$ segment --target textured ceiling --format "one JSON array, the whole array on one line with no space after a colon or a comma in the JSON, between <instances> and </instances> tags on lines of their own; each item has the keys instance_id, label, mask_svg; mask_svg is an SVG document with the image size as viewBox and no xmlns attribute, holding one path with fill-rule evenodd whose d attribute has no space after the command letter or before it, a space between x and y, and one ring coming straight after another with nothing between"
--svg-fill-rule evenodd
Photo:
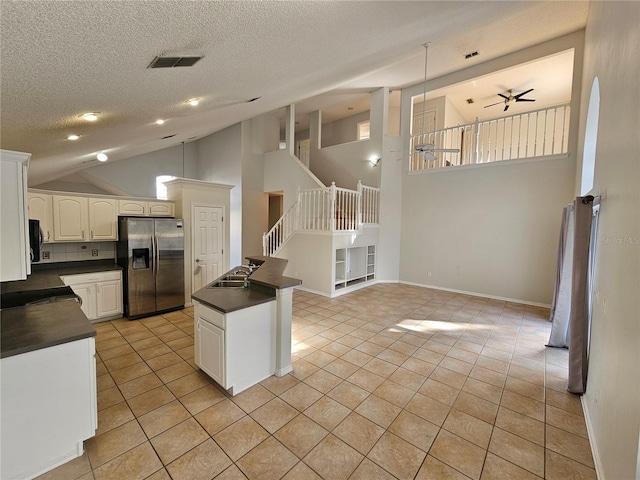
<instances>
[{"instance_id":1,"label":"textured ceiling","mask_svg":"<svg viewBox=\"0 0 640 480\"><path fill-rule=\"evenodd\" d=\"M300 112L313 110L319 98L327 105L332 95L345 102L343 95L366 92L384 86L396 89L420 82L423 75L423 43L430 40L429 78L437 77L578 30L586 24L588 2L504 2L302 1L95 1L4 1L0 1L1 17L0 72L1 148L31 152L30 184L41 183L94 165L96 151L107 151L111 161L146 153L198 138L248 118L277 110L291 103L298 103ZM146 69L156 55L201 54L205 57L192 68ZM78 116L87 111L101 112L98 122L87 123ZM184 101L195 96L202 100L198 107L187 106ZM464 61L464 54L478 49L481 55ZM65 139L73 132L82 135L75 143ZM156 118L168 119L164 125L154 125ZM244 103L252 97L262 97L254 103Z\"/></svg>"}]
</instances>

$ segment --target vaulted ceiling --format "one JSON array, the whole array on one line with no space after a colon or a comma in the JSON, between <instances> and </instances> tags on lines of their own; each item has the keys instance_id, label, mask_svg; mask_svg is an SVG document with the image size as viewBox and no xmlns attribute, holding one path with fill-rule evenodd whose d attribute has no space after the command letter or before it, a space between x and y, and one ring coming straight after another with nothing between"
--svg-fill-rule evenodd
<instances>
[{"instance_id":1,"label":"vaulted ceiling","mask_svg":"<svg viewBox=\"0 0 640 480\"><path fill-rule=\"evenodd\" d=\"M396 89L422 82L424 70L423 42L429 41L429 79L496 58L585 27L589 2L419 1L155 1L121 0L79 1L32 0L0 3L1 24L0 63L1 148L31 152L30 183L36 185L95 165L97 152L105 152L111 162L197 139L236 123L296 103L302 113L345 100L345 96L366 93L383 86ZM148 65L157 55L197 55L205 56L192 67L149 69ZM532 88L529 79L508 81L495 78L495 87ZM86 112L98 112L98 120L89 123L81 117ZM473 93L479 102L490 103L486 93ZM193 97L200 100L195 108L185 102ZM465 60L465 54L478 50L479 55ZM66 139L71 133L81 137L74 141ZM153 123L158 119L166 120L161 126Z\"/></svg>"}]
</instances>

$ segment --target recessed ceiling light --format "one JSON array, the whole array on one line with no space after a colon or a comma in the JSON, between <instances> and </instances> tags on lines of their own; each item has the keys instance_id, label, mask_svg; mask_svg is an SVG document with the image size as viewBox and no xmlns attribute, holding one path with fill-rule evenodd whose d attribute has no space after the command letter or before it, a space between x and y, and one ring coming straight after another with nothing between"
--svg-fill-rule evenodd
<instances>
[{"instance_id":1,"label":"recessed ceiling light","mask_svg":"<svg viewBox=\"0 0 640 480\"><path fill-rule=\"evenodd\" d=\"M165 122L165 120L163 119L159 119L155 121L155 124L160 125L164 124Z\"/></svg>"},{"instance_id":2,"label":"recessed ceiling light","mask_svg":"<svg viewBox=\"0 0 640 480\"><path fill-rule=\"evenodd\" d=\"M89 112L82 115L82 118L87 121L96 121L98 117L98 112Z\"/></svg>"},{"instance_id":3,"label":"recessed ceiling light","mask_svg":"<svg viewBox=\"0 0 640 480\"><path fill-rule=\"evenodd\" d=\"M197 106L199 103L199 99L197 98L193 98L188 100L187 100L186 104L187 103L192 106Z\"/></svg>"},{"instance_id":4,"label":"recessed ceiling light","mask_svg":"<svg viewBox=\"0 0 640 480\"><path fill-rule=\"evenodd\" d=\"M77 140L81 137L80 136L75 134L72 134L68 136L67 139L73 141Z\"/></svg>"},{"instance_id":5,"label":"recessed ceiling light","mask_svg":"<svg viewBox=\"0 0 640 480\"><path fill-rule=\"evenodd\" d=\"M99 152L96 157L98 161L103 162L107 161L108 160L108 156L103 152Z\"/></svg>"}]
</instances>

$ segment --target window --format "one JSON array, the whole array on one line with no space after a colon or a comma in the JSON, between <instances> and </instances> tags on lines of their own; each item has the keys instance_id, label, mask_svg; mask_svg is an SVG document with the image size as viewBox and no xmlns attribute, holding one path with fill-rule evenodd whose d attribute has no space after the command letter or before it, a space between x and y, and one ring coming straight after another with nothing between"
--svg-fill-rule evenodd
<instances>
[{"instance_id":1,"label":"window","mask_svg":"<svg viewBox=\"0 0 640 480\"><path fill-rule=\"evenodd\" d=\"M167 188L163 183L172 180L176 178L175 176L167 175L161 175L156 177L156 199L167 200Z\"/></svg>"},{"instance_id":2,"label":"window","mask_svg":"<svg viewBox=\"0 0 640 480\"><path fill-rule=\"evenodd\" d=\"M583 153L582 173L581 182L581 195L586 195L593 189L595 169L595 161L597 141L599 117L600 96L599 87L599 80L595 76L592 86L588 108L587 115Z\"/></svg>"},{"instance_id":3,"label":"window","mask_svg":"<svg viewBox=\"0 0 640 480\"><path fill-rule=\"evenodd\" d=\"M368 120L366 121L362 121L357 123L357 140L362 140L369 139L370 137L370 121Z\"/></svg>"}]
</instances>

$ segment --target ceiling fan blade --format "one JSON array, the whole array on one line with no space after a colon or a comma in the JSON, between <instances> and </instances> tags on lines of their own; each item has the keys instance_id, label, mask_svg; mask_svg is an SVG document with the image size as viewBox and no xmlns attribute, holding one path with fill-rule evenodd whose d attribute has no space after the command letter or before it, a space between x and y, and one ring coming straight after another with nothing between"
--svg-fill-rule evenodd
<instances>
[{"instance_id":1,"label":"ceiling fan blade","mask_svg":"<svg viewBox=\"0 0 640 480\"><path fill-rule=\"evenodd\" d=\"M533 88L532 88L528 90L519 94L518 94L513 97L517 100L521 97L534 90Z\"/></svg>"},{"instance_id":2,"label":"ceiling fan blade","mask_svg":"<svg viewBox=\"0 0 640 480\"><path fill-rule=\"evenodd\" d=\"M414 150L417 152L425 152L433 150L433 148L436 146L433 144L419 144L414 147Z\"/></svg>"},{"instance_id":3,"label":"ceiling fan blade","mask_svg":"<svg viewBox=\"0 0 640 480\"><path fill-rule=\"evenodd\" d=\"M537 100L533 99L519 98L518 98L517 97L516 102L533 102Z\"/></svg>"},{"instance_id":4,"label":"ceiling fan blade","mask_svg":"<svg viewBox=\"0 0 640 480\"><path fill-rule=\"evenodd\" d=\"M431 151L441 153L439 152L446 153L459 153L460 151L460 149L447 148L435 148Z\"/></svg>"},{"instance_id":5,"label":"ceiling fan blade","mask_svg":"<svg viewBox=\"0 0 640 480\"><path fill-rule=\"evenodd\" d=\"M505 112L509 109L509 105L507 105L509 104L505 105L503 112L504 110Z\"/></svg>"},{"instance_id":6,"label":"ceiling fan blade","mask_svg":"<svg viewBox=\"0 0 640 480\"><path fill-rule=\"evenodd\" d=\"M504 95L505 94L498 93L498 97L499 96L507 100L509 99L509 97Z\"/></svg>"},{"instance_id":7,"label":"ceiling fan blade","mask_svg":"<svg viewBox=\"0 0 640 480\"><path fill-rule=\"evenodd\" d=\"M501 102L494 103L486 106L483 108L486 108L500 104L501 104L505 103L501 101Z\"/></svg>"},{"instance_id":8,"label":"ceiling fan blade","mask_svg":"<svg viewBox=\"0 0 640 480\"><path fill-rule=\"evenodd\" d=\"M426 151L425 150L424 154L428 160L432 161L437 159L437 158L433 153Z\"/></svg>"}]
</instances>

